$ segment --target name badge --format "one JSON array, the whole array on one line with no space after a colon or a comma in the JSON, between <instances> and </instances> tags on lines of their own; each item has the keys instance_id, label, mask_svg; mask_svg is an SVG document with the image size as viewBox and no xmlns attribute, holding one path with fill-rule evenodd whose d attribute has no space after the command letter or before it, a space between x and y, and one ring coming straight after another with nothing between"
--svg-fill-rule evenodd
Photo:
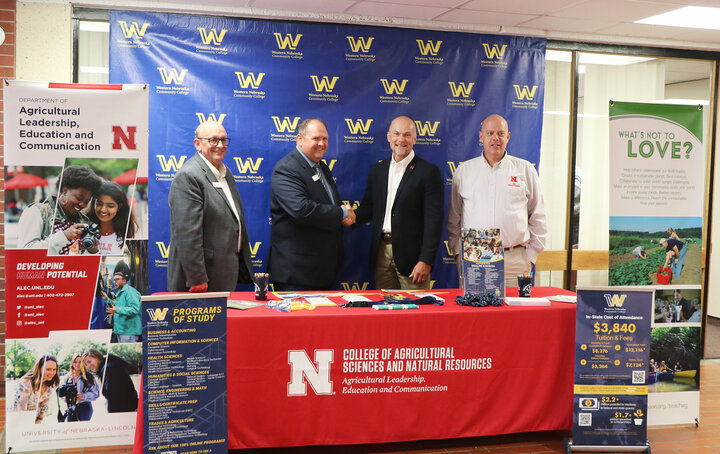
<instances>
[{"instance_id":1,"label":"name badge","mask_svg":"<svg viewBox=\"0 0 720 454\"><path fill-rule=\"evenodd\" d=\"M316 174L312 176L312 180L314 181L318 181L320 179L319 175Z\"/></svg>"},{"instance_id":2,"label":"name badge","mask_svg":"<svg viewBox=\"0 0 720 454\"><path fill-rule=\"evenodd\" d=\"M214 188L218 188L222 189L222 184L219 182L214 182L212 183Z\"/></svg>"}]
</instances>

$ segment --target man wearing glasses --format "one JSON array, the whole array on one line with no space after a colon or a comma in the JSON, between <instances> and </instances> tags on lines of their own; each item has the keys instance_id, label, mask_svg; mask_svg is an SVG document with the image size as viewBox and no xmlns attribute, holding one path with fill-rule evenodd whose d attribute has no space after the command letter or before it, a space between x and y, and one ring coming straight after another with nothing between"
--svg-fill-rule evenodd
<instances>
[{"instance_id":1,"label":"man wearing glasses","mask_svg":"<svg viewBox=\"0 0 720 454\"><path fill-rule=\"evenodd\" d=\"M199 125L195 131L194 146L198 152L186 161L173 180L169 195L171 238L168 261L168 291L182 292L233 291L238 283L251 283L252 270L249 240L241 199L233 176L228 168L222 162L229 145L226 130L218 122L208 121Z\"/></svg>"}]
</instances>

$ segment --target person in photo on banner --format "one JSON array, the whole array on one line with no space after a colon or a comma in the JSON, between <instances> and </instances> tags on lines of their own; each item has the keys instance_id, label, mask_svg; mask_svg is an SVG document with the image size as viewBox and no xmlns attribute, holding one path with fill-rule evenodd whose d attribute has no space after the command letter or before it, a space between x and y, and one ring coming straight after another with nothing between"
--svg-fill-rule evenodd
<instances>
[{"instance_id":1,"label":"person in photo on banner","mask_svg":"<svg viewBox=\"0 0 720 454\"><path fill-rule=\"evenodd\" d=\"M330 169L322 160L328 148L328 134L326 124L319 118L310 118L302 121L297 129L296 148L276 163L271 178L271 227L268 269L275 290L327 290L332 286L342 261L342 227L352 225L355 220L355 213L349 205L340 205L341 200Z\"/></svg>"},{"instance_id":2,"label":"person in photo on banner","mask_svg":"<svg viewBox=\"0 0 720 454\"><path fill-rule=\"evenodd\" d=\"M133 238L138 228L138 224L128 202L127 196L119 184L109 181L103 181L98 193L94 200L93 209L87 214L91 221L99 226L101 237L99 241L99 251L101 255L122 255L125 238Z\"/></svg>"},{"instance_id":3,"label":"person in photo on banner","mask_svg":"<svg viewBox=\"0 0 720 454\"><path fill-rule=\"evenodd\" d=\"M25 374L19 381L17 390L14 396L12 406L12 411L36 411L35 424L41 423L44 417L49 412L49 402L59 384L57 360L54 356L44 355L39 358L35 363L32 369Z\"/></svg>"},{"instance_id":4,"label":"person in photo on banner","mask_svg":"<svg viewBox=\"0 0 720 454\"><path fill-rule=\"evenodd\" d=\"M370 249L370 266L375 271L375 288L380 289L430 289L430 275L441 238L444 205L443 184L438 167L415 155L414 146L417 139L416 125L408 116L399 116L392 121L386 135L392 152L391 157L373 165L369 170L365 194L356 212L356 226L373 221Z\"/></svg>"},{"instance_id":5,"label":"person in photo on banner","mask_svg":"<svg viewBox=\"0 0 720 454\"><path fill-rule=\"evenodd\" d=\"M89 421L92 417L94 411L92 402L98 398L100 393L98 382L94 374L86 368L82 361L82 355L79 354L74 356L68 373L64 376L58 389L58 396L62 394L66 401L66 410L61 421ZM74 390L71 394L67 388Z\"/></svg>"},{"instance_id":6,"label":"person in photo on banner","mask_svg":"<svg viewBox=\"0 0 720 454\"><path fill-rule=\"evenodd\" d=\"M207 121L197 127L193 143L197 152L185 162L172 181L168 200L170 209L171 242L169 250L167 276L167 290L173 292L234 291L238 283L252 283L252 270L250 246L243 205L232 173L222 162L228 150L230 140L224 127L216 121Z\"/></svg>"},{"instance_id":7,"label":"person in photo on banner","mask_svg":"<svg viewBox=\"0 0 720 454\"><path fill-rule=\"evenodd\" d=\"M531 163L525 160L509 155L506 149L510 136L507 121L499 115L494 114L487 117L482 123L479 137L483 147L482 155L461 163L454 172L447 222L450 244L459 269L461 228L499 228L504 252L505 287L517 287L517 274L530 273L539 254L543 251L547 233L546 214L537 171Z\"/></svg>"},{"instance_id":8,"label":"person in photo on banner","mask_svg":"<svg viewBox=\"0 0 720 454\"><path fill-rule=\"evenodd\" d=\"M98 377L102 377L102 386L101 390L102 394L106 399L106 405L108 413L123 412L133 412L137 410L138 400L138 395L128 370L128 363L120 357L109 353L106 360L101 352L93 348L88 348L83 354L82 360L85 367Z\"/></svg>"},{"instance_id":9,"label":"person in photo on banner","mask_svg":"<svg viewBox=\"0 0 720 454\"><path fill-rule=\"evenodd\" d=\"M142 332L141 301L141 293L128 284L129 276L127 270L115 270L113 277L114 286L117 290L114 304L108 303L106 310L107 314L113 316L113 330L117 336L118 342L123 343L140 341Z\"/></svg>"},{"instance_id":10,"label":"person in photo on banner","mask_svg":"<svg viewBox=\"0 0 720 454\"><path fill-rule=\"evenodd\" d=\"M685 243L675 238L672 237L660 240L660 244L666 251L666 256L663 268L667 267L669 263L672 273L673 280L680 280L681 278L684 261L688 248Z\"/></svg>"},{"instance_id":11,"label":"person in photo on banner","mask_svg":"<svg viewBox=\"0 0 720 454\"><path fill-rule=\"evenodd\" d=\"M70 165L63 170L58 189L58 196L52 195L42 202L31 204L23 212L18 223L18 248L48 249L48 255L76 255L86 253L98 253L98 237L97 226L83 212L100 189L103 181L88 166Z\"/></svg>"}]
</instances>

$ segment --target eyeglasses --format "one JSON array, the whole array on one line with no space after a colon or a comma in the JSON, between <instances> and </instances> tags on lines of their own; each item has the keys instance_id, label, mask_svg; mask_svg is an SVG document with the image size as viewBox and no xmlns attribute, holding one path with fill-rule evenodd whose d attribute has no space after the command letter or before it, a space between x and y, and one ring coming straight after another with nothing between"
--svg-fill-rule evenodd
<instances>
[{"instance_id":1,"label":"eyeglasses","mask_svg":"<svg viewBox=\"0 0 720 454\"><path fill-rule=\"evenodd\" d=\"M214 137L207 138L197 137L197 139L202 140L206 140L213 146L217 146L219 142L220 143L225 146L229 146L230 140L230 138L212 138Z\"/></svg>"}]
</instances>

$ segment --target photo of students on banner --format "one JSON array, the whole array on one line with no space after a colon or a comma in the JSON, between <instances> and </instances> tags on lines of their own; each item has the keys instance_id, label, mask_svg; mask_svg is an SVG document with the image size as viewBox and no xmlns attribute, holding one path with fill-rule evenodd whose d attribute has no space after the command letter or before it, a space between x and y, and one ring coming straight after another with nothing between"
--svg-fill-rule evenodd
<instances>
[{"instance_id":1,"label":"photo of students on banner","mask_svg":"<svg viewBox=\"0 0 720 454\"><path fill-rule=\"evenodd\" d=\"M699 353L700 339L700 327L689 327L654 328L651 333L649 373L648 378L648 393L665 393L687 391L699 391L700 369L700 357Z\"/></svg>"},{"instance_id":2,"label":"photo of students on banner","mask_svg":"<svg viewBox=\"0 0 720 454\"><path fill-rule=\"evenodd\" d=\"M702 217L651 217L611 216L609 246L610 252L609 285L641 285L700 284L702 278L701 259Z\"/></svg>"},{"instance_id":3,"label":"photo of students on banner","mask_svg":"<svg viewBox=\"0 0 720 454\"><path fill-rule=\"evenodd\" d=\"M702 310L700 301L701 297L699 288L676 288L674 289L667 289L657 290L655 295L654 314L654 323L701 323Z\"/></svg>"}]
</instances>

